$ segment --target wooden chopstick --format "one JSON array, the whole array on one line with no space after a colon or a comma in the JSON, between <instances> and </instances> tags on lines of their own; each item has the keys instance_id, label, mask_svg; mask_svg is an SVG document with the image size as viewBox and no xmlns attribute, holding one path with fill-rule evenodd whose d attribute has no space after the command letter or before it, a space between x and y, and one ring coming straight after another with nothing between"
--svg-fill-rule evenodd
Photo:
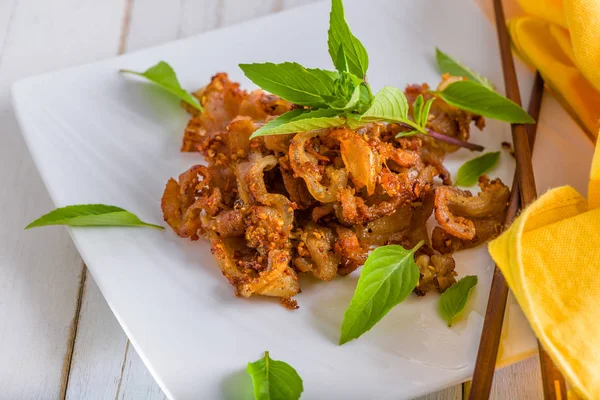
<instances>
[{"instance_id":1,"label":"wooden chopstick","mask_svg":"<svg viewBox=\"0 0 600 400\"><path fill-rule=\"evenodd\" d=\"M508 291L508 287L502 274L496 266L495 270L479 349L469 398L473 400L489 398L496 361ZM521 202L521 206L525 207L533 201L537 196L531 158L531 150L535 133L535 126L528 129L522 124L511 124L513 142L517 163L516 174ZM507 97L516 103L521 104L519 88L502 4L500 0L494 0L494 10ZM562 376L538 342L544 392L545 399L566 399L566 385ZM514 182L506 223L510 224L519 208L518 203L517 186ZM533 104L541 101L541 93L543 89L543 83L538 73L534 89L539 91L533 93L530 106L538 109L529 110L539 114L539 104ZM537 114L533 117L537 120Z\"/></svg>"},{"instance_id":2,"label":"wooden chopstick","mask_svg":"<svg viewBox=\"0 0 600 400\"><path fill-rule=\"evenodd\" d=\"M491 389L496 363L506 304L509 288L503 275L496 265L494 272L482 333L475 366L474 375L470 386L469 399L476 400L488 398ZM518 175L515 170L508 208L504 224L507 228L517 215L521 207ZM539 114L544 85L542 77L537 73L531 95L528 111L531 116L537 121ZM532 149L535 141L537 124L529 124L527 128L528 143Z\"/></svg>"}]
</instances>

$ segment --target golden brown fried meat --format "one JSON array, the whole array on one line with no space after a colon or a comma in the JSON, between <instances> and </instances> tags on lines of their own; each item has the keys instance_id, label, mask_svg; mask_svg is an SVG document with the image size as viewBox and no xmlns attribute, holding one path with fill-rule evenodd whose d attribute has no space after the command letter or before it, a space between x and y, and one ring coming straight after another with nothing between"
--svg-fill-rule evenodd
<instances>
[{"instance_id":1,"label":"golden brown fried meat","mask_svg":"<svg viewBox=\"0 0 600 400\"><path fill-rule=\"evenodd\" d=\"M503 219L510 193L509 188L498 179L490 181L487 177L481 176L479 184L481 191L477 196L473 196L471 192L448 186L438 187L435 192L435 217L441 228L454 237L464 240L473 240L477 233L474 219L483 219L488 218Z\"/></svg>"},{"instance_id":2,"label":"golden brown fried meat","mask_svg":"<svg viewBox=\"0 0 600 400\"><path fill-rule=\"evenodd\" d=\"M186 107L192 115L185 132L182 150L201 152L209 166L196 165L167 183L161 202L165 220L179 236L197 240L201 235L211 242L211 250L221 271L242 298L257 295L278 297L285 308L296 309L298 304L291 298L300 291L298 273L309 273L324 281L352 273L365 262L371 247L393 243L412 249L420 240L426 243L415 253L421 276L415 294L422 295L432 290L444 291L455 282L455 263L451 256L454 251L479 244L497 235L506 208L508 189L498 180L481 179L481 193L476 196L451 186L450 175L443 164L445 153L457 149L423 134L395 139L397 134L410 129L401 124L370 123L355 129L342 127L281 135L271 135L250 139L254 131L293 107L289 102L259 90L248 93L229 80L226 74L216 74L206 87L194 93L204 107L203 113ZM446 104L441 98L435 98L427 123L428 128L461 140L468 139L472 121L481 129L484 119ZM406 91L410 106L420 93L426 101L434 96L426 85L412 85ZM427 222L433 213L439 224L429 241Z\"/></svg>"},{"instance_id":3,"label":"golden brown fried meat","mask_svg":"<svg viewBox=\"0 0 600 400\"><path fill-rule=\"evenodd\" d=\"M420 272L420 278L418 286L413 290L418 296L423 296L431 290L436 290L441 293L456 282L455 261L451 256L445 255L433 255L421 254L415 260Z\"/></svg>"},{"instance_id":4,"label":"golden brown fried meat","mask_svg":"<svg viewBox=\"0 0 600 400\"><path fill-rule=\"evenodd\" d=\"M459 250L475 247L498 236L501 232L506 212L506 203L510 194L508 188L497 179L490 181L485 175L480 178L479 185L482 191L475 199L479 200L473 204L472 209L468 210L466 203L462 203L462 207L452 206L454 212L461 213L468 216L475 233L471 239L461 238L455 235L441 227L435 227L432 234L432 245L434 249L443 253L452 253Z\"/></svg>"},{"instance_id":5,"label":"golden brown fried meat","mask_svg":"<svg viewBox=\"0 0 600 400\"><path fill-rule=\"evenodd\" d=\"M310 140L316 137L320 133L317 131L298 133L290 142L289 154L290 164L294 172L295 176L302 178L305 182L310 193L316 200L322 203L329 203L337 200L337 195L339 190L347 186L348 179L346 169L342 168L337 169L332 165L328 165L325 169L325 175L319 167L319 161L316 155L306 150L310 145ZM330 185L323 185L326 177Z\"/></svg>"},{"instance_id":6,"label":"golden brown fried meat","mask_svg":"<svg viewBox=\"0 0 600 400\"><path fill-rule=\"evenodd\" d=\"M179 176L179 180L170 179L166 186L161 203L164 219L179 236L196 240L202 224L199 214L203 211L209 215L214 216L222 209L223 205L222 189L218 185L210 186L211 179L216 183L215 169L200 165L195 165Z\"/></svg>"}]
</instances>

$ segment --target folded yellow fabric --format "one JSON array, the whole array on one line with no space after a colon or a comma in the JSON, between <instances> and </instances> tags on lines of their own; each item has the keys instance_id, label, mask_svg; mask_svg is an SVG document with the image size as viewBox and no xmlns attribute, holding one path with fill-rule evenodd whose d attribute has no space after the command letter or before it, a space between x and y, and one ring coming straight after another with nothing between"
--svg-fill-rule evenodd
<instances>
[{"instance_id":1,"label":"folded yellow fabric","mask_svg":"<svg viewBox=\"0 0 600 400\"><path fill-rule=\"evenodd\" d=\"M540 342L571 385L575 393L571 398L578 396L589 399L600 399L600 143L596 148L591 170L587 200L572 188L567 186L550 190L525 209L508 230L489 244L490 254L505 276L509 285ZM597 137L600 117L600 0L520 0L521 8L530 15L513 18L508 24L515 49L524 61L537 68L558 98L592 138Z\"/></svg>"},{"instance_id":2,"label":"folded yellow fabric","mask_svg":"<svg viewBox=\"0 0 600 400\"><path fill-rule=\"evenodd\" d=\"M520 0L520 5L529 15L513 18L507 23L516 53L527 63L539 70L543 78L556 95L561 104L565 107L591 138L595 138L600 127L600 35L600 0Z\"/></svg>"}]
</instances>

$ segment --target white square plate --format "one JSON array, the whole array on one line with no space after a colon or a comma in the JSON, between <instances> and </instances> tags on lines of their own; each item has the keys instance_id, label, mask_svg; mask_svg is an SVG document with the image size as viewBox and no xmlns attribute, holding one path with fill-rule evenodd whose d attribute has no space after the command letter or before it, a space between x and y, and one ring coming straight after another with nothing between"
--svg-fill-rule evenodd
<instances>
[{"instance_id":1,"label":"white square plate","mask_svg":"<svg viewBox=\"0 0 600 400\"><path fill-rule=\"evenodd\" d=\"M480 281L463 319L449 330L436 312L437 294L409 298L364 336L341 347L337 345L342 318L353 292L358 273L326 283L305 279L298 300L301 308L293 313L265 299L239 300L214 263L206 241L192 242L176 237L170 230L126 228L83 228L70 230L74 241L125 332L166 394L173 399L252 398L244 367L270 349L272 357L290 362L304 379L304 399L406 398L428 393L471 377L493 270L485 245L456 255L458 275L478 274ZM216 71L226 71L246 89L253 88L237 66L238 62L297 61L307 66L332 68L326 48L329 3L320 3L124 56L20 81L13 86L15 109L31 153L56 206L83 203L102 203L122 206L150 222L161 223L160 199L166 181L201 160L199 155L178 152L187 117L175 99L151 85L123 77L117 72L119 68L142 70L162 59L172 64L185 88L195 89L205 85ZM428 82L434 86L440 80L433 61L436 45L490 78L499 89L503 87L495 31L471 0L382 0L366 2L346 0L346 11L351 27L368 49L371 61L369 77L375 90L385 84L403 87L409 83ZM567 182L584 192L592 146L554 100L546 96L535 159L539 191ZM515 301L510 302L501 353L502 362L511 362L534 352L536 343ZM502 141L510 141L509 125L489 120L485 132L474 132L471 140L497 151ZM492 174L510 185L514 162L504 151L501 164ZM447 158L451 172L473 154L463 149ZM532 74L520 66L520 77L525 103L533 80Z\"/></svg>"}]
</instances>

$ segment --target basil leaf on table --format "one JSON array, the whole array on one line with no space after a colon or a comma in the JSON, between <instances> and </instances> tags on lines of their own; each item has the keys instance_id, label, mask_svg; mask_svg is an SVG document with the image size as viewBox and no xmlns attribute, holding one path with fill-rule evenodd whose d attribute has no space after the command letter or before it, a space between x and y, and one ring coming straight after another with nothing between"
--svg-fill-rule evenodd
<instances>
[{"instance_id":1,"label":"basil leaf on table","mask_svg":"<svg viewBox=\"0 0 600 400\"><path fill-rule=\"evenodd\" d=\"M304 106L317 107L325 107L328 103L325 98L334 96L335 80L337 73L318 69L312 69L306 68L297 63L291 62L285 62L280 64L268 63L240 64L239 66L247 77L253 82L261 88L269 92L293 103Z\"/></svg>"},{"instance_id":2,"label":"basil leaf on table","mask_svg":"<svg viewBox=\"0 0 600 400\"><path fill-rule=\"evenodd\" d=\"M341 116L341 111L329 109L305 110L296 109L285 113L270 121L252 134L250 138L252 139L260 136L301 132L336 127L346 124L346 119Z\"/></svg>"},{"instance_id":3,"label":"basil leaf on table","mask_svg":"<svg viewBox=\"0 0 600 400\"><path fill-rule=\"evenodd\" d=\"M438 310L443 319L448 323L448 327L451 327L453 320L462 314L470 294L475 286L478 282L477 276L466 276L464 277L441 294L438 305Z\"/></svg>"},{"instance_id":4,"label":"basil leaf on table","mask_svg":"<svg viewBox=\"0 0 600 400\"><path fill-rule=\"evenodd\" d=\"M499 152L489 152L465 162L459 169L457 175L455 183L456 186L460 186L467 187L475 185L478 181L479 177L494 167L499 161L501 153Z\"/></svg>"},{"instance_id":5,"label":"basil leaf on table","mask_svg":"<svg viewBox=\"0 0 600 400\"><path fill-rule=\"evenodd\" d=\"M332 5L330 15L330 24L328 32L328 51L335 66L338 71L348 71L358 77L363 78L367 72L369 61L367 51L360 41L352 33L345 18L342 0L332 0ZM343 49L345 57L339 57L340 46Z\"/></svg>"},{"instance_id":6,"label":"basil leaf on table","mask_svg":"<svg viewBox=\"0 0 600 400\"><path fill-rule=\"evenodd\" d=\"M405 300L417 285L420 275L419 269L414 260L414 253L425 243L422 241L409 251L400 245L390 245L378 247L368 257L361 272L355 292L350 304L344 316L339 343L341 345L360 336L369 330L379 321L395 306Z\"/></svg>"},{"instance_id":7,"label":"basil leaf on table","mask_svg":"<svg viewBox=\"0 0 600 400\"><path fill-rule=\"evenodd\" d=\"M399 89L389 86L384 86L375 96L370 107L363 115L361 119L366 121L375 120L386 120L391 121L404 122L408 120L408 110L409 108L407 100L403 92Z\"/></svg>"},{"instance_id":8,"label":"basil leaf on table","mask_svg":"<svg viewBox=\"0 0 600 400\"><path fill-rule=\"evenodd\" d=\"M515 103L493 91L475 82L469 81L460 81L449 84L443 91L436 93L449 104L470 112L487 117L512 123L535 123L535 121L525 110Z\"/></svg>"},{"instance_id":9,"label":"basil leaf on table","mask_svg":"<svg viewBox=\"0 0 600 400\"><path fill-rule=\"evenodd\" d=\"M274 360L269 357L269 352L265 351L264 357L254 362L248 363L246 370L253 380L254 396L256 400L298 400L303 390L303 384L302 380L294 368L282 361Z\"/></svg>"},{"instance_id":10,"label":"basil leaf on table","mask_svg":"<svg viewBox=\"0 0 600 400\"><path fill-rule=\"evenodd\" d=\"M85 205L75 205L58 208L39 218L27 225L25 229L44 226L55 225L78 226L106 226L151 227L161 229L165 229L161 226L147 223L142 221L135 215L119 207L100 204L87 204Z\"/></svg>"},{"instance_id":11,"label":"basil leaf on table","mask_svg":"<svg viewBox=\"0 0 600 400\"><path fill-rule=\"evenodd\" d=\"M182 88L172 67L167 63L161 60L159 63L151 67L144 72L138 72L126 69L121 69L120 72L132 74L143 77L159 86L166 91L174 95L202 112L203 109L198 100Z\"/></svg>"},{"instance_id":12,"label":"basil leaf on table","mask_svg":"<svg viewBox=\"0 0 600 400\"><path fill-rule=\"evenodd\" d=\"M461 76L478 83L486 87L491 90L494 90L492 83L486 78L462 64L454 58L443 52L438 48L436 48L436 58L438 67L441 73L448 73L453 76Z\"/></svg>"}]
</instances>

